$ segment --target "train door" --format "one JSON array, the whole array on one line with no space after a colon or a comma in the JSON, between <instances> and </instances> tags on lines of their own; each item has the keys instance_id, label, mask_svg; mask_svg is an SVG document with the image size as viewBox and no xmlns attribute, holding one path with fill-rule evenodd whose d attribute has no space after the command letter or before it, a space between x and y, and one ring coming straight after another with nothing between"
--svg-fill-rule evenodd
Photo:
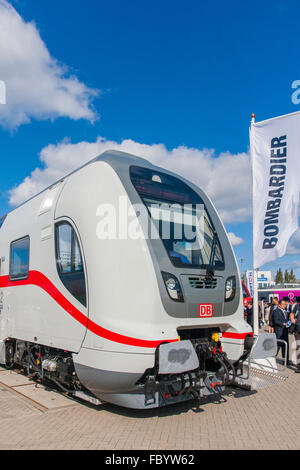
<instances>
[{"instance_id":1,"label":"train door","mask_svg":"<svg viewBox=\"0 0 300 470\"><path fill-rule=\"evenodd\" d=\"M81 249L77 235L74 228L72 226L68 221L61 221L56 224L55 229L56 256L58 273L61 280L65 287L71 294L83 307L87 308L87 301L86 286L85 273Z\"/></svg>"},{"instance_id":2,"label":"train door","mask_svg":"<svg viewBox=\"0 0 300 470\"><path fill-rule=\"evenodd\" d=\"M76 349L71 349L74 351L80 348L84 339L88 322L88 296L86 268L84 259L83 250L80 239L74 224L70 219L63 218L56 221L54 226L55 240L55 249L56 267L60 283L57 285L64 300L64 308L70 314L73 319L69 324L68 334L77 345Z\"/></svg>"}]
</instances>

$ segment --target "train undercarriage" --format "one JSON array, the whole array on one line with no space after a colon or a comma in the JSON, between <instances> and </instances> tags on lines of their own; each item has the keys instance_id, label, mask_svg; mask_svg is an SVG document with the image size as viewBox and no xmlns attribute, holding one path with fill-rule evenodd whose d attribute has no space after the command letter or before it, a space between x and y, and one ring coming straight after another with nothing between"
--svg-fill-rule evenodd
<instances>
[{"instance_id":1,"label":"train undercarriage","mask_svg":"<svg viewBox=\"0 0 300 470\"><path fill-rule=\"evenodd\" d=\"M146 370L128 393L142 395L144 402L144 407L163 406L192 399L200 399L210 395L222 394L228 385L236 385L236 377L243 374L243 363L250 351L252 345L245 342L245 351L240 361L234 362L230 361L222 348L218 329L201 328L194 330L186 329L178 330L181 340L177 343L163 343L156 349L154 367ZM7 368L20 367L28 376L50 384L65 394L78 397L95 404L99 404L102 402L82 385L75 370L72 353L62 350L20 340L8 339L5 343L5 364ZM194 361L190 362L192 355Z\"/></svg>"},{"instance_id":2,"label":"train undercarriage","mask_svg":"<svg viewBox=\"0 0 300 470\"><path fill-rule=\"evenodd\" d=\"M57 388L66 393L71 393L82 388L75 371L72 356L70 352L20 340L12 339L8 339L5 343L5 366L10 369L16 366L20 368L30 377L34 377L44 381L51 381Z\"/></svg>"}]
</instances>

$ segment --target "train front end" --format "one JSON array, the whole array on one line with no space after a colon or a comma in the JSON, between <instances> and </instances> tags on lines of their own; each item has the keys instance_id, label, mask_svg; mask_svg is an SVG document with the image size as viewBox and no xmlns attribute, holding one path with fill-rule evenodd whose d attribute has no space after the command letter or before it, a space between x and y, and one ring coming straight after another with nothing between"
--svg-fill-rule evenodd
<instances>
[{"instance_id":1,"label":"train front end","mask_svg":"<svg viewBox=\"0 0 300 470\"><path fill-rule=\"evenodd\" d=\"M112 294L107 316L104 311L106 306L101 309L105 325L110 325L121 334L112 341L101 343L97 351L93 349L93 363L97 363L98 371L75 365L82 382L96 395L104 401L131 408L152 408L223 392L226 385L234 383L251 348L252 329L244 320L242 291L237 262L224 227L212 203L201 189L180 177L133 156L115 154L101 157L101 161L109 164L119 179L130 205L130 213L134 217L135 239L103 242L102 267L106 256L111 264L114 257L118 257L118 296ZM112 284L107 274L106 296ZM76 361L81 361L81 352Z\"/></svg>"},{"instance_id":2,"label":"train front end","mask_svg":"<svg viewBox=\"0 0 300 470\"><path fill-rule=\"evenodd\" d=\"M244 320L241 284L236 259L224 228L213 206L205 194L193 185L176 176L159 171L133 166L130 170L131 181L146 208L153 224L150 233L148 228L149 241L159 282L161 298L166 312L177 325L176 332L179 340L160 344L156 350L154 367L146 372L139 382L145 386L145 404L165 405L192 398L197 398L222 392L225 386L235 382L237 375L242 373L243 363L252 346L252 330Z\"/></svg>"}]
</instances>

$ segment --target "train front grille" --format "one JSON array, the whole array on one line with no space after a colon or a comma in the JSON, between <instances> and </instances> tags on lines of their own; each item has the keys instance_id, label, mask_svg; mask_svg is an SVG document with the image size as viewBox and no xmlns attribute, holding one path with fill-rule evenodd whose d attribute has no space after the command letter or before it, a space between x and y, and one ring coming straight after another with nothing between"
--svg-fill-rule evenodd
<instances>
[{"instance_id":1,"label":"train front grille","mask_svg":"<svg viewBox=\"0 0 300 470\"><path fill-rule=\"evenodd\" d=\"M201 289L215 289L217 286L217 279L215 278L208 279L204 277L196 276L190 276L189 279L189 283L192 288Z\"/></svg>"}]
</instances>

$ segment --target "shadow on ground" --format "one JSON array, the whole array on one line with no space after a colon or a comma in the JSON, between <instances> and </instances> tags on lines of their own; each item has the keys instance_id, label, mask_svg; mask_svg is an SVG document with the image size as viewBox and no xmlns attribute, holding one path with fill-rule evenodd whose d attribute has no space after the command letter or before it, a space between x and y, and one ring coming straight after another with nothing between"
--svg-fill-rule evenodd
<instances>
[{"instance_id":1,"label":"shadow on ground","mask_svg":"<svg viewBox=\"0 0 300 470\"><path fill-rule=\"evenodd\" d=\"M106 403L100 407L96 407L92 405L87 405L99 411L104 410L108 412L131 418L141 418L166 417L174 415L186 414L187 412L191 411L195 413L200 413L205 412L205 405L210 404L220 405L226 403L227 401L226 397L241 398L256 394L258 392L254 390L249 391L236 388L229 387L227 391L220 395L217 394L200 400L191 400L181 403L168 405L163 407L145 410L124 408L116 405Z\"/></svg>"}]
</instances>

